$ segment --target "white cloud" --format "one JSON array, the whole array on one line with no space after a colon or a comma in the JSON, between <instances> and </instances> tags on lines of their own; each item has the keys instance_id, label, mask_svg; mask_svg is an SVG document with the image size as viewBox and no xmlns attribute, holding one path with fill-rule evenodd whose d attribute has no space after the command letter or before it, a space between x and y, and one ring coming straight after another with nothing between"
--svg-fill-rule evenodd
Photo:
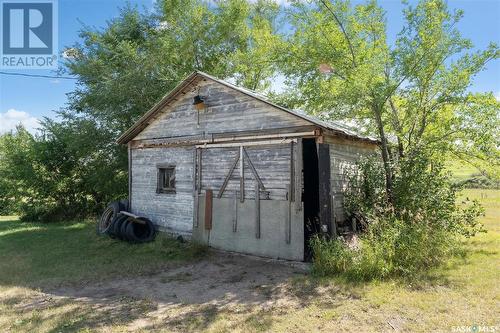
<instances>
[{"instance_id":1,"label":"white cloud","mask_svg":"<svg viewBox=\"0 0 500 333\"><path fill-rule=\"evenodd\" d=\"M18 124L22 124L29 132L34 133L39 126L39 120L35 117L31 116L28 112L20 111L14 109L10 109L5 112L0 114L0 135L15 129Z\"/></svg>"},{"instance_id":2,"label":"white cloud","mask_svg":"<svg viewBox=\"0 0 500 333\"><path fill-rule=\"evenodd\" d=\"M500 91L498 91L495 93L495 97L497 101L500 101Z\"/></svg>"}]
</instances>

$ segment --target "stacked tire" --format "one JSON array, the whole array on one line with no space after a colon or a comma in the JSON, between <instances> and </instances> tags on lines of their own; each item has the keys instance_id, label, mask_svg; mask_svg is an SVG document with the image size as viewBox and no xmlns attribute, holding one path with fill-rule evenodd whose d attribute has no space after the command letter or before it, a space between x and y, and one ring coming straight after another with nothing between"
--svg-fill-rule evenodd
<instances>
[{"instance_id":1,"label":"stacked tire","mask_svg":"<svg viewBox=\"0 0 500 333\"><path fill-rule=\"evenodd\" d=\"M112 202L105 210L98 223L98 233L102 234L106 234L113 238L135 243L143 243L153 241L156 235L156 231L152 222L147 217L131 216L133 214L126 214L126 210L120 205L120 202Z\"/></svg>"},{"instance_id":2,"label":"stacked tire","mask_svg":"<svg viewBox=\"0 0 500 333\"><path fill-rule=\"evenodd\" d=\"M117 218L120 211L127 210L127 208L122 201L114 201L109 204L104 211L97 223L96 228L96 232L99 234L107 234L113 223L116 218Z\"/></svg>"},{"instance_id":3,"label":"stacked tire","mask_svg":"<svg viewBox=\"0 0 500 333\"><path fill-rule=\"evenodd\" d=\"M156 235L156 231L152 222L148 219L144 217L133 217L123 214L119 214L115 221L113 223L111 228L109 229L108 234L110 237L118 239L135 243L141 243L153 241Z\"/></svg>"}]
</instances>

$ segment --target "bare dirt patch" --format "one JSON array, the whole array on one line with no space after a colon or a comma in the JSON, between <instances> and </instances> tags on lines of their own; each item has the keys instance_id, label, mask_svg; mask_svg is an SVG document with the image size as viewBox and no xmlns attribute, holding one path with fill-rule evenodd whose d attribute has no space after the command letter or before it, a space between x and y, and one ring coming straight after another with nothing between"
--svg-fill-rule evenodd
<instances>
[{"instance_id":1,"label":"bare dirt patch","mask_svg":"<svg viewBox=\"0 0 500 333\"><path fill-rule=\"evenodd\" d=\"M119 278L82 286L66 286L43 291L28 303L18 305L19 310L46 306L48 300L52 302L70 301L89 305L95 313L106 313L111 323L126 323L126 328L130 330L164 328L181 331L204 329L220 314L252 312L259 313L281 308L299 308L304 299L293 290L292 278L304 275L307 270L305 265L293 265L283 262L225 253L214 253L203 260L170 269L154 274L129 278ZM257 316L253 320L265 320L265 316ZM137 307L143 309L138 314ZM101 326L104 322L100 321L97 326ZM135 304L133 308L127 305Z\"/></svg>"}]
</instances>

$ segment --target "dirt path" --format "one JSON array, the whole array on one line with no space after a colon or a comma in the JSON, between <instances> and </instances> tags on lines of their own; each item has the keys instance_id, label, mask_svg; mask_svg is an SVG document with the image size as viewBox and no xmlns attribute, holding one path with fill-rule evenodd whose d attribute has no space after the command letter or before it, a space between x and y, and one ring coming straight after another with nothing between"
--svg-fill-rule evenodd
<instances>
[{"instance_id":1,"label":"dirt path","mask_svg":"<svg viewBox=\"0 0 500 333\"><path fill-rule=\"evenodd\" d=\"M153 275L130 278L117 279L81 287L64 287L51 290L44 290L38 299L25 306L39 307L44 305L43 299L49 298L51 302L70 301L90 305L98 318L98 313L105 314L116 324L126 322L126 328L131 331L141 329L148 330L160 327L176 331L204 329L219 313L227 314L252 311L266 311L281 308L298 308L305 299L293 291L293 278L304 274L308 268L304 265L292 265L278 261L224 253L215 253L196 263L188 264ZM106 320L95 320L95 326L102 326Z\"/></svg>"}]
</instances>

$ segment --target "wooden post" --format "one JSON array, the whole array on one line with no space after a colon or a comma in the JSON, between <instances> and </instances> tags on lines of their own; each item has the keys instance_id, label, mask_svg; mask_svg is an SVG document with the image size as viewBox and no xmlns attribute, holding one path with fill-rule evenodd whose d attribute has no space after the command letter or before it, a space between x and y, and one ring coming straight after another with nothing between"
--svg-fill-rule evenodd
<instances>
[{"instance_id":1,"label":"wooden post","mask_svg":"<svg viewBox=\"0 0 500 333\"><path fill-rule=\"evenodd\" d=\"M287 203L288 201L287 210L287 215L285 229L285 234L286 239L285 239L287 244L290 244L291 240L291 192L290 193L291 188L290 184L287 184L287 189L286 187L287 193Z\"/></svg>"},{"instance_id":2,"label":"wooden post","mask_svg":"<svg viewBox=\"0 0 500 333\"><path fill-rule=\"evenodd\" d=\"M238 196L237 191L235 191L233 200L234 202L234 207L233 224L233 232L237 232L237 228L238 210Z\"/></svg>"},{"instance_id":3,"label":"wooden post","mask_svg":"<svg viewBox=\"0 0 500 333\"><path fill-rule=\"evenodd\" d=\"M199 207L198 200L197 179L198 175L198 167L197 163L198 159L198 149L194 149L193 168L193 226L198 229L198 211Z\"/></svg>"},{"instance_id":4,"label":"wooden post","mask_svg":"<svg viewBox=\"0 0 500 333\"><path fill-rule=\"evenodd\" d=\"M330 179L331 175L330 168L330 148L328 144L318 143L318 169L319 179L319 216L321 225L327 225L329 234L334 235L336 231L335 223L332 219L332 215L331 198L330 191L331 193Z\"/></svg>"},{"instance_id":5,"label":"wooden post","mask_svg":"<svg viewBox=\"0 0 500 333\"><path fill-rule=\"evenodd\" d=\"M245 192L244 194L245 191L244 186L245 188L244 181L244 160L243 147L241 144L240 149L240 202L242 203L244 202Z\"/></svg>"},{"instance_id":6,"label":"wooden post","mask_svg":"<svg viewBox=\"0 0 500 333\"><path fill-rule=\"evenodd\" d=\"M337 235L336 221L335 210L335 195L332 195L331 198L331 220L332 230L331 235L334 237L338 236Z\"/></svg>"},{"instance_id":7,"label":"wooden post","mask_svg":"<svg viewBox=\"0 0 500 333\"><path fill-rule=\"evenodd\" d=\"M294 142L292 141L290 145L290 167L289 165L290 173L290 200L288 201L294 202L295 200L295 173L294 169L295 165L294 158Z\"/></svg>"},{"instance_id":8,"label":"wooden post","mask_svg":"<svg viewBox=\"0 0 500 333\"><path fill-rule=\"evenodd\" d=\"M303 163L302 144L302 140L298 140L297 144L295 146L295 166L294 170L295 184L295 191L294 202L295 212L298 213L302 208L302 181Z\"/></svg>"},{"instance_id":9,"label":"wooden post","mask_svg":"<svg viewBox=\"0 0 500 333\"><path fill-rule=\"evenodd\" d=\"M260 219L260 186L258 182L256 180L255 185L255 216L256 234L256 238L260 239L261 232Z\"/></svg>"},{"instance_id":10,"label":"wooden post","mask_svg":"<svg viewBox=\"0 0 500 333\"><path fill-rule=\"evenodd\" d=\"M206 190L205 210L205 229L207 230L211 230L212 228L212 210L213 198L213 194L212 190Z\"/></svg>"}]
</instances>

